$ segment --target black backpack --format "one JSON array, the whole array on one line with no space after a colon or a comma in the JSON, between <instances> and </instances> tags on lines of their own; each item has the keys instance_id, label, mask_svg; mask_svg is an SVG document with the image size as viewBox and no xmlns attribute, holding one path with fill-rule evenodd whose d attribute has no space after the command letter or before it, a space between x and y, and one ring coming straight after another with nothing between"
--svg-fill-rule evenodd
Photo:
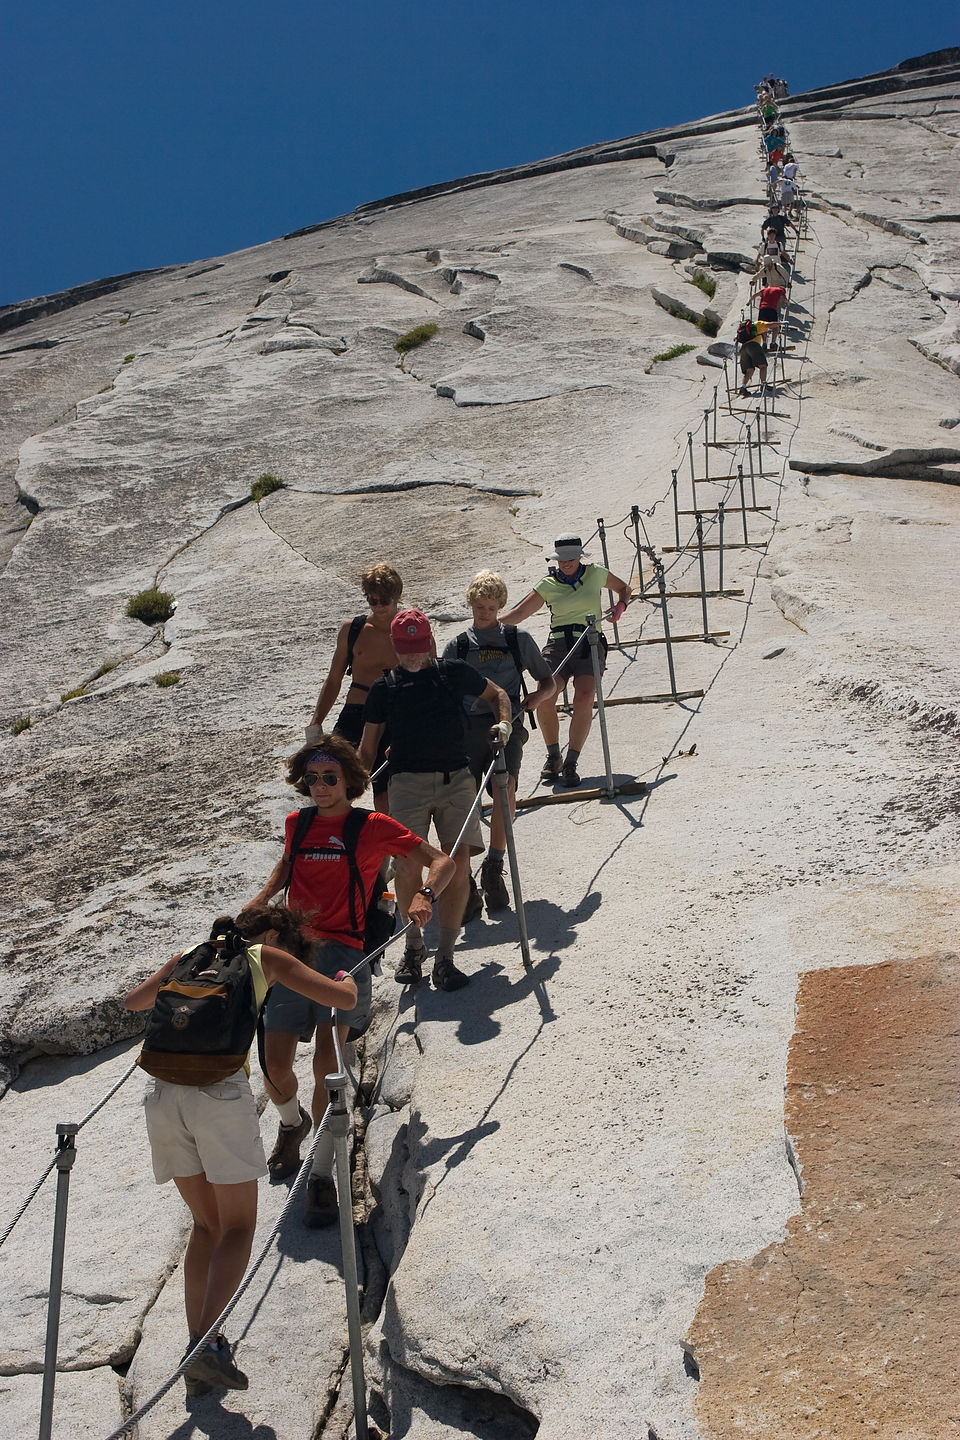
<instances>
[{"instance_id":1,"label":"black backpack","mask_svg":"<svg viewBox=\"0 0 960 1440\"><path fill-rule=\"evenodd\" d=\"M258 1026L258 1009L247 951L248 943L233 926L221 937L205 942L184 954L167 980L160 987L147 1026L138 1064L151 1076L171 1083L201 1087L217 1083L235 1073L244 1064Z\"/></svg>"},{"instance_id":2,"label":"black backpack","mask_svg":"<svg viewBox=\"0 0 960 1440\"><path fill-rule=\"evenodd\" d=\"M356 846L361 829L372 812L361 807L352 807L345 818L342 833L348 866L349 882L349 908L351 936L362 941L364 955L377 949L393 936L396 917L380 908L379 903L387 888L381 870L374 880L369 897L365 894L362 879L356 859ZM290 846L289 858L291 880L296 859L317 813L316 806L307 806L299 811Z\"/></svg>"},{"instance_id":3,"label":"black backpack","mask_svg":"<svg viewBox=\"0 0 960 1440\"><path fill-rule=\"evenodd\" d=\"M738 326L736 334L736 340L738 344L743 344L751 341L757 338L758 333L756 325L752 320L746 320L741 322Z\"/></svg>"}]
</instances>

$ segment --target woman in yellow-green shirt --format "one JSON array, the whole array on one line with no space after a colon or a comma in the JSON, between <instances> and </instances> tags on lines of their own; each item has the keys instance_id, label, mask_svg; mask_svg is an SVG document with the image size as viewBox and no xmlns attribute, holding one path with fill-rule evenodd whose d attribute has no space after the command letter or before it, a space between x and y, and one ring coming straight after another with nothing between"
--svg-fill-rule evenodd
<instances>
[{"instance_id":1,"label":"woman in yellow-green shirt","mask_svg":"<svg viewBox=\"0 0 960 1440\"><path fill-rule=\"evenodd\" d=\"M586 627L586 615L602 616L604 590L616 591L618 598L608 617L618 622L631 598L630 585L605 569L588 562L579 535L563 534L556 540L553 558L557 563L524 600L498 617L503 624L515 625L525 621L546 603L551 613L551 633L542 653L561 683L573 679L574 695L566 757L561 758L556 694L537 709L548 755L540 777L547 782L561 781L567 788L581 784L576 764L591 727L596 689L589 644L586 640L570 655ZM606 639L601 635L599 658L602 672L606 656Z\"/></svg>"}]
</instances>

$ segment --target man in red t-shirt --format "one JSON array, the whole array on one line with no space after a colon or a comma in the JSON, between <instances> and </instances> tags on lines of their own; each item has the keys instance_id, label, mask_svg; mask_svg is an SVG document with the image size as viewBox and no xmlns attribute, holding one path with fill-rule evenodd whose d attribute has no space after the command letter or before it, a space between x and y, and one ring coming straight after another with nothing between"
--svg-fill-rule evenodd
<instances>
[{"instance_id":1,"label":"man in red t-shirt","mask_svg":"<svg viewBox=\"0 0 960 1440\"><path fill-rule=\"evenodd\" d=\"M782 309L786 304L786 289L781 285L767 285L761 289L759 297L758 322L768 322L769 327L764 342L764 348L776 349L780 326L780 317Z\"/></svg>"},{"instance_id":2,"label":"man in red t-shirt","mask_svg":"<svg viewBox=\"0 0 960 1440\"><path fill-rule=\"evenodd\" d=\"M320 973L333 977L354 970L362 960L365 899L354 896L359 933L351 923L349 867L342 832L353 801L363 795L369 777L351 743L335 734L300 749L288 761L287 782L311 800L317 812L291 863L290 850L299 811L286 818L284 854L251 904L263 903L287 887L289 905L305 917L301 932L313 942L309 964ZM301 1143L311 1129L311 1119L300 1106L293 1064L300 1034L315 1025L313 1120L318 1123L326 1108L325 1076L336 1068L329 1009L276 983L264 1012L267 1091L280 1113L280 1130L267 1166L276 1181L298 1170ZM356 843L356 860L365 896L370 895L383 859L389 855L409 857L428 868L425 885L412 897L406 916L422 928L431 918L433 898L445 888L455 872L455 862L388 815L372 811L361 828ZM330 1224L337 1218L336 1197L332 1176L333 1144L325 1131L318 1144L307 1188L304 1221L311 1226ZM354 1011L337 1016L341 1043L351 1026L364 1025L369 1015L372 985L369 965L364 963L354 976L359 998Z\"/></svg>"}]
</instances>

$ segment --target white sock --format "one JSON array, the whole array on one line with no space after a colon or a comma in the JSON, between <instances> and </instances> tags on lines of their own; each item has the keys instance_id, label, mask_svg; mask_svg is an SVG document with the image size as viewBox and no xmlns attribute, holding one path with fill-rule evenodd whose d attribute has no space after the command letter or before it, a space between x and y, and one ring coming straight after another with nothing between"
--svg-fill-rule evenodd
<instances>
[{"instance_id":1,"label":"white sock","mask_svg":"<svg viewBox=\"0 0 960 1440\"><path fill-rule=\"evenodd\" d=\"M332 1176L334 1159L334 1138L325 1129L318 1139L311 1167L311 1175Z\"/></svg>"},{"instance_id":2,"label":"white sock","mask_svg":"<svg viewBox=\"0 0 960 1440\"><path fill-rule=\"evenodd\" d=\"M300 1109L298 1092L284 1102L273 1102L279 1113L281 1124L289 1128L299 1125L300 1121Z\"/></svg>"}]
</instances>

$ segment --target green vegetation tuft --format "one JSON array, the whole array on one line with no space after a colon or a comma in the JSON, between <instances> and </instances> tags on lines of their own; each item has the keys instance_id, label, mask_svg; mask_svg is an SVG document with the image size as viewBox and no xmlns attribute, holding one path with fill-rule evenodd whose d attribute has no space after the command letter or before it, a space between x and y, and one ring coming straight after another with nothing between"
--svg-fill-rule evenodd
<instances>
[{"instance_id":1,"label":"green vegetation tuft","mask_svg":"<svg viewBox=\"0 0 960 1440\"><path fill-rule=\"evenodd\" d=\"M421 345L433 337L438 332L438 325L428 321L415 327L402 336L395 342L393 347L396 352L402 356Z\"/></svg>"},{"instance_id":2,"label":"green vegetation tuft","mask_svg":"<svg viewBox=\"0 0 960 1440\"><path fill-rule=\"evenodd\" d=\"M696 349L696 346L689 344L677 344L666 351L655 355L652 359L651 364L671 360Z\"/></svg>"},{"instance_id":3,"label":"green vegetation tuft","mask_svg":"<svg viewBox=\"0 0 960 1440\"><path fill-rule=\"evenodd\" d=\"M284 482L274 475L264 472L252 485L250 491L251 499L258 504L269 494L284 487Z\"/></svg>"},{"instance_id":4,"label":"green vegetation tuft","mask_svg":"<svg viewBox=\"0 0 960 1440\"><path fill-rule=\"evenodd\" d=\"M86 693L85 686L81 685L61 694L61 702L65 702L80 697Z\"/></svg>"},{"instance_id":5,"label":"green vegetation tuft","mask_svg":"<svg viewBox=\"0 0 960 1440\"><path fill-rule=\"evenodd\" d=\"M118 660L111 662L106 662L100 666L93 676L93 680L97 680L103 677L118 667L120 663Z\"/></svg>"},{"instance_id":6,"label":"green vegetation tuft","mask_svg":"<svg viewBox=\"0 0 960 1440\"><path fill-rule=\"evenodd\" d=\"M134 595L127 602L126 613L129 617L140 621L149 626L160 624L171 618L174 612L174 596L153 586Z\"/></svg>"},{"instance_id":7,"label":"green vegetation tuft","mask_svg":"<svg viewBox=\"0 0 960 1440\"><path fill-rule=\"evenodd\" d=\"M703 333L712 338L717 336L719 327L718 322L705 316L702 316L697 319L697 326Z\"/></svg>"},{"instance_id":8,"label":"green vegetation tuft","mask_svg":"<svg viewBox=\"0 0 960 1440\"><path fill-rule=\"evenodd\" d=\"M14 720L11 726L11 734L17 735L30 728L32 724L32 720L30 715L21 716Z\"/></svg>"},{"instance_id":9,"label":"green vegetation tuft","mask_svg":"<svg viewBox=\"0 0 960 1440\"><path fill-rule=\"evenodd\" d=\"M717 281L700 269L696 269L688 283L692 284L708 297L712 299L715 295L717 287Z\"/></svg>"},{"instance_id":10,"label":"green vegetation tuft","mask_svg":"<svg viewBox=\"0 0 960 1440\"><path fill-rule=\"evenodd\" d=\"M163 672L154 676L155 683L162 688L167 688L178 684L181 678L180 672Z\"/></svg>"},{"instance_id":11,"label":"green vegetation tuft","mask_svg":"<svg viewBox=\"0 0 960 1440\"><path fill-rule=\"evenodd\" d=\"M135 359L135 353L130 353L124 357L123 364L126 365L130 363Z\"/></svg>"}]
</instances>

